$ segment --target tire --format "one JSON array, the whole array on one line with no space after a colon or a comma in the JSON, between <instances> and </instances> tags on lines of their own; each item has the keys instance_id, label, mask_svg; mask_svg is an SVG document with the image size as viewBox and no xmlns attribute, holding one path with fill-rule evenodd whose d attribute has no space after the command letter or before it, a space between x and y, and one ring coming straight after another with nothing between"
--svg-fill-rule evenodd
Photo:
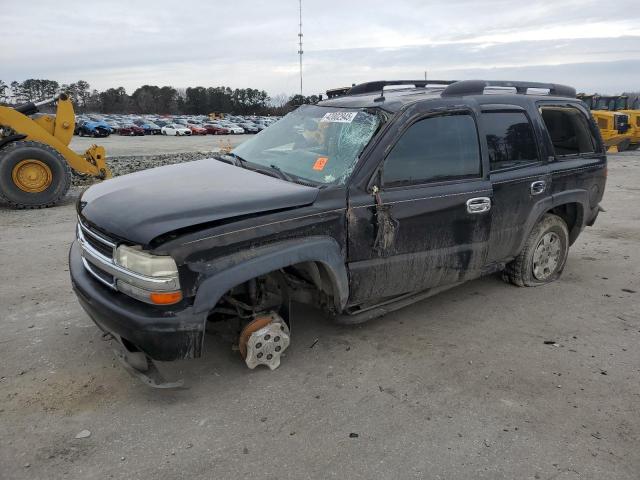
<instances>
[{"instance_id":1,"label":"tire","mask_svg":"<svg viewBox=\"0 0 640 480\"><path fill-rule=\"evenodd\" d=\"M534 227L527 238L524 248L516 258L506 266L503 277L506 281L521 287L541 286L552 282L559 278L565 266L569 248L569 234L567 226L564 220L555 214L545 214Z\"/></svg>"},{"instance_id":2,"label":"tire","mask_svg":"<svg viewBox=\"0 0 640 480\"><path fill-rule=\"evenodd\" d=\"M17 141L9 144L0 149L0 199L16 209L34 209L52 206L62 199L69 189L71 184L71 170L65 159L59 152L47 145L38 142L28 141ZM35 160L38 166L39 173L48 167L50 178L45 188L39 191L26 191L17 184L13 177L17 176L16 167L25 160Z\"/></svg>"}]
</instances>

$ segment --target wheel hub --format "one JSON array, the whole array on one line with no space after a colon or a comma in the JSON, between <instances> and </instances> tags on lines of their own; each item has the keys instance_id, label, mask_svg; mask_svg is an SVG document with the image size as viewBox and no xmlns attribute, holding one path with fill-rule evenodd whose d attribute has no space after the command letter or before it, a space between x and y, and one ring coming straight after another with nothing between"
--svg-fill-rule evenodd
<instances>
[{"instance_id":1,"label":"wheel hub","mask_svg":"<svg viewBox=\"0 0 640 480\"><path fill-rule=\"evenodd\" d=\"M49 166L40 160L32 159L25 159L16 164L12 171L12 179L15 185L22 191L30 193L38 193L47 189L52 184L53 175Z\"/></svg>"},{"instance_id":2,"label":"wheel hub","mask_svg":"<svg viewBox=\"0 0 640 480\"><path fill-rule=\"evenodd\" d=\"M290 332L288 327L282 318L274 312L269 315L258 317L246 326L241 333L239 345L240 351L244 358L247 365L250 369L254 369L258 365L265 365L272 370L276 369L280 364L281 355L289 345L290 341Z\"/></svg>"},{"instance_id":3,"label":"wheel hub","mask_svg":"<svg viewBox=\"0 0 640 480\"><path fill-rule=\"evenodd\" d=\"M559 236L553 232L548 232L542 237L535 250L533 258L533 273L536 279L543 281L552 276L555 272L560 262L562 246Z\"/></svg>"}]
</instances>

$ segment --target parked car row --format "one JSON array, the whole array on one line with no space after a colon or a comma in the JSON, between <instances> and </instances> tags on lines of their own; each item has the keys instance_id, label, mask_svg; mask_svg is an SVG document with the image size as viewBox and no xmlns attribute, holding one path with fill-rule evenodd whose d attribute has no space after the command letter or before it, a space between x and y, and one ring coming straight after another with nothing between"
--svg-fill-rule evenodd
<instances>
[{"instance_id":1,"label":"parked car row","mask_svg":"<svg viewBox=\"0 0 640 480\"><path fill-rule=\"evenodd\" d=\"M224 115L222 119L218 114L211 117L203 115L191 116L179 115L169 116L147 115L130 115L108 114L102 115L89 114L78 116L74 134L82 136L105 137L115 133L125 136L160 135L178 136L207 135L251 134L258 133L277 121L281 117Z\"/></svg>"}]
</instances>

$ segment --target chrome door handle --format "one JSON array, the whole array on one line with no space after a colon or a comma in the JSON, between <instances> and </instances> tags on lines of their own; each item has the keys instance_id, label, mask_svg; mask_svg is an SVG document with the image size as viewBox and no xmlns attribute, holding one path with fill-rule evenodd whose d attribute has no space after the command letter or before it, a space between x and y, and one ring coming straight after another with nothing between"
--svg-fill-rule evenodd
<instances>
[{"instance_id":1,"label":"chrome door handle","mask_svg":"<svg viewBox=\"0 0 640 480\"><path fill-rule=\"evenodd\" d=\"M530 188L531 195L538 195L542 193L546 190L546 182L544 181L534 181L536 182L531 183Z\"/></svg>"},{"instance_id":2,"label":"chrome door handle","mask_svg":"<svg viewBox=\"0 0 640 480\"><path fill-rule=\"evenodd\" d=\"M491 199L487 197L478 197L467 200L466 204L467 212L471 214L483 213L490 210L491 206Z\"/></svg>"}]
</instances>

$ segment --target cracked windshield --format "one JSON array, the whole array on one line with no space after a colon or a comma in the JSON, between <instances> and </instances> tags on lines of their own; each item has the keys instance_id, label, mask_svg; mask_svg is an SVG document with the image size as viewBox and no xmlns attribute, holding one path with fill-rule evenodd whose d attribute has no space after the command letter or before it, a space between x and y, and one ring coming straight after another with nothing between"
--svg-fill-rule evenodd
<instances>
[{"instance_id":1,"label":"cracked windshield","mask_svg":"<svg viewBox=\"0 0 640 480\"><path fill-rule=\"evenodd\" d=\"M246 161L284 172L295 180L324 184L343 184L355 166L358 156L377 130L381 120L378 116L359 109L311 106L302 106L279 121L257 136L234 149L232 154Z\"/></svg>"}]
</instances>

